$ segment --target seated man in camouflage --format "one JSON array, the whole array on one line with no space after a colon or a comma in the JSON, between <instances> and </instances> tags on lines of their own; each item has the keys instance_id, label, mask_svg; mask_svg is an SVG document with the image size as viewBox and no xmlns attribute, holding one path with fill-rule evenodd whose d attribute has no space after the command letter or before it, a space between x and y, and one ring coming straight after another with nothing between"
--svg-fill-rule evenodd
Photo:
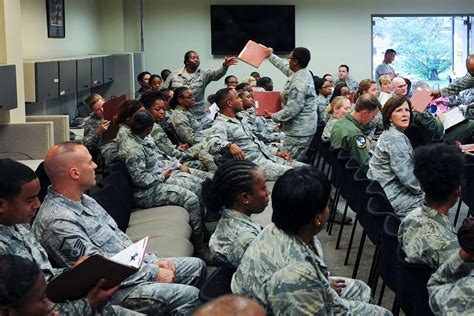
<instances>
[{"instance_id":1,"label":"seated man in camouflage","mask_svg":"<svg viewBox=\"0 0 474 316\"><path fill-rule=\"evenodd\" d=\"M421 147L415 152L414 163L414 174L418 180L422 189L425 193L425 201L422 206L413 210L405 217L400 225L398 235L399 242L405 253L407 262L425 264L435 270L448 259L453 252L459 248L454 227L448 215L449 209L456 204L461 192L461 182L464 172L464 160L461 153L453 146L441 144Z\"/></svg>"},{"instance_id":2,"label":"seated man in camouflage","mask_svg":"<svg viewBox=\"0 0 474 316\"><path fill-rule=\"evenodd\" d=\"M462 226L458 231L457 238L461 248L456 249L451 256L431 277L427 284L429 295L429 302L431 310L437 315L474 315L474 306L472 302L473 295L472 293L474 286L474 219L470 218L465 220Z\"/></svg>"},{"instance_id":3,"label":"seated man in camouflage","mask_svg":"<svg viewBox=\"0 0 474 316\"><path fill-rule=\"evenodd\" d=\"M206 141L206 148L211 155L230 153L235 159L247 159L258 165L263 169L268 180L275 180L287 170L300 165L304 164L293 160L288 153L280 150L270 148L258 139L251 131L249 127L237 113L243 111L243 104L236 91L232 89L225 88L218 91L215 95L215 101L220 110L218 115L212 126L209 130Z\"/></svg>"},{"instance_id":4,"label":"seated man in camouflage","mask_svg":"<svg viewBox=\"0 0 474 316\"><path fill-rule=\"evenodd\" d=\"M30 223L40 205L38 194L40 190L40 182L34 171L22 164L10 159L0 159L0 166L0 215L0 255L12 255L19 256L34 262L43 273L47 282L62 273L66 269L57 269L52 267L45 250L30 230ZM61 314L90 315L102 313L109 315L120 313L120 315L132 315L139 314L117 306L112 306L108 303L104 305L117 289L101 290L101 281L83 298L78 300L59 303L54 306L54 310Z\"/></svg>"},{"instance_id":5,"label":"seated man in camouflage","mask_svg":"<svg viewBox=\"0 0 474 316\"><path fill-rule=\"evenodd\" d=\"M363 133L365 126L374 119L381 107L379 101L374 97L368 94L365 94L358 98L354 109L351 113L347 113L343 118L337 121L334 125L330 139L332 149L343 149L349 151L351 155L358 163L361 168L367 172L370 156L369 152L370 148L370 142Z\"/></svg>"},{"instance_id":6,"label":"seated man in camouflage","mask_svg":"<svg viewBox=\"0 0 474 316\"><path fill-rule=\"evenodd\" d=\"M86 148L79 144L67 142L55 145L48 152L45 159L45 170L52 184L33 224L33 232L54 262L63 267L71 267L79 257L97 254L109 257L121 251L133 243L130 238L119 229L114 221L96 201L84 193L95 185L95 170L96 166ZM124 307L151 315L162 314L188 314L200 304L198 298L199 290L192 285L199 285L205 269L205 263L197 258L170 258L166 260L160 259L154 254L146 254L140 270L121 283L120 288L111 298L110 302Z\"/></svg>"}]
</instances>

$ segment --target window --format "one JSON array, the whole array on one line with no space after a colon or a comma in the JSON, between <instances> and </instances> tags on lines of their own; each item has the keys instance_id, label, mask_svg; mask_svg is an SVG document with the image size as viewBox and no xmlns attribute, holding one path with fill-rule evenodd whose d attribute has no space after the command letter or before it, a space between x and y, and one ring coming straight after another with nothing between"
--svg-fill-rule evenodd
<instances>
[{"instance_id":1,"label":"window","mask_svg":"<svg viewBox=\"0 0 474 316\"><path fill-rule=\"evenodd\" d=\"M386 49L391 48L397 50L397 56L392 65L398 74L409 79L414 83L421 81L426 82L434 89L446 86L450 80L461 77L466 74L465 61L468 54L474 52L472 39L473 33L471 26L474 16L372 16L372 42L373 54L372 58L373 68L382 63Z\"/></svg>"}]
</instances>

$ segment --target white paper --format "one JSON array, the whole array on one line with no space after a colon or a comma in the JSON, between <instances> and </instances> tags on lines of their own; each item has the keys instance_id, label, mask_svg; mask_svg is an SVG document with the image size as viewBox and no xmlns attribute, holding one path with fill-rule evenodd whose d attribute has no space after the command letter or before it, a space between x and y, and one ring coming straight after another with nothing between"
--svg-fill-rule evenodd
<instances>
[{"instance_id":1,"label":"white paper","mask_svg":"<svg viewBox=\"0 0 474 316\"><path fill-rule=\"evenodd\" d=\"M133 267L139 269L143 260L144 254L145 256L146 247L148 240L148 236L136 242L109 259L111 260L124 265Z\"/></svg>"},{"instance_id":2,"label":"white paper","mask_svg":"<svg viewBox=\"0 0 474 316\"><path fill-rule=\"evenodd\" d=\"M466 119L460 110L456 107L455 107L450 110L446 112L445 113L445 119L443 123L444 127L445 131L446 130L455 125L465 120L467 120Z\"/></svg>"},{"instance_id":3,"label":"white paper","mask_svg":"<svg viewBox=\"0 0 474 316\"><path fill-rule=\"evenodd\" d=\"M209 114L207 115L209 119L214 120L216 115L219 111L219 109L216 103L214 103L209 107L208 111L209 109Z\"/></svg>"}]
</instances>

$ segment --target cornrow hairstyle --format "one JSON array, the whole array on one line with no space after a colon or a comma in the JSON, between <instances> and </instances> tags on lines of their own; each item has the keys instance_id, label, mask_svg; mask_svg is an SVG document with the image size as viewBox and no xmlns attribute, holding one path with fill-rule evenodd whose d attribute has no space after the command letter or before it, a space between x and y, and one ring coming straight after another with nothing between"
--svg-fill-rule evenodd
<instances>
[{"instance_id":1,"label":"cornrow hairstyle","mask_svg":"<svg viewBox=\"0 0 474 316\"><path fill-rule=\"evenodd\" d=\"M347 84L343 83L340 83L335 86L335 87L332 95L329 101L331 103L335 97L343 95L342 94L341 90L345 87L348 88ZM323 82L324 84L324 81ZM321 85L322 87L322 84Z\"/></svg>"},{"instance_id":2,"label":"cornrow hairstyle","mask_svg":"<svg viewBox=\"0 0 474 316\"><path fill-rule=\"evenodd\" d=\"M179 103L178 99L185 93L183 92L190 90L188 87L179 87L174 90L173 98L170 100L169 104L171 109L175 109L179 104Z\"/></svg>"},{"instance_id":3,"label":"cornrow hairstyle","mask_svg":"<svg viewBox=\"0 0 474 316\"><path fill-rule=\"evenodd\" d=\"M31 291L40 274L40 270L35 263L19 256L11 255L0 255L0 307L16 306L27 293Z\"/></svg>"},{"instance_id":4,"label":"cornrow hairstyle","mask_svg":"<svg viewBox=\"0 0 474 316\"><path fill-rule=\"evenodd\" d=\"M255 179L255 170L259 167L251 161L245 160L236 160L228 160L219 166L212 180L207 178L202 184L202 196L206 207L209 212L217 213L224 207L231 207L241 192L252 192Z\"/></svg>"}]
</instances>

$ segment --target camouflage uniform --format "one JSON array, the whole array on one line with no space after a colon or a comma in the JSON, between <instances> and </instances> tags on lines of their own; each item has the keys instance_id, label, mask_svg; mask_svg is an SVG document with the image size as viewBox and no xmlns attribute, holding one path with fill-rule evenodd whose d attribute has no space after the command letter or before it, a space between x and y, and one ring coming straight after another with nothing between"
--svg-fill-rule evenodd
<instances>
[{"instance_id":1,"label":"camouflage uniform","mask_svg":"<svg viewBox=\"0 0 474 316\"><path fill-rule=\"evenodd\" d=\"M196 106L192 109L190 111L202 126L208 126L213 123L207 116L205 105L204 95L206 86L212 81L216 81L222 78L226 74L228 67L223 65L213 70L205 69L207 70L198 69L193 73L188 73L184 67L171 73L163 84L161 88L170 88L174 90L179 87L188 87L192 91L196 101Z\"/></svg>"},{"instance_id":2,"label":"camouflage uniform","mask_svg":"<svg viewBox=\"0 0 474 316\"><path fill-rule=\"evenodd\" d=\"M318 115L318 124L322 123L323 122L327 122L329 118L329 114L327 112L327 108L329 105L329 98L322 96L324 95L318 94L320 95L317 95L315 100L316 104L316 108Z\"/></svg>"},{"instance_id":3,"label":"camouflage uniform","mask_svg":"<svg viewBox=\"0 0 474 316\"><path fill-rule=\"evenodd\" d=\"M424 194L413 172L413 157L414 153L410 142L406 136L393 125L389 129L384 131L378 140L377 145L369 162L369 169L367 173L368 178L379 182L383 188L388 199L393 207L396 214L400 216L405 216L411 211L422 204L424 199Z\"/></svg>"},{"instance_id":4,"label":"camouflage uniform","mask_svg":"<svg viewBox=\"0 0 474 316\"><path fill-rule=\"evenodd\" d=\"M471 74L467 73L466 75L459 79L451 83L445 88L441 90L442 95L447 96L455 95L462 91L470 88L474 88L474 78Z\"/></svg>"},{"instance_id":5,"label":"camouflage uniform","mask_svg":"<svg viewBox=\"0 0 474 316\"><path fill-rule=\"evenodd\" d=\"M250 217L238 211L230 209L224 209L215 231L211 237L209 244L210 250L218 261L229 264L237 268L243 255L248 247L263 229L260 225L252 221Z\"/></svg>"},{"instance_id":6,"label":"camouflage uniform","mask_svg":"<svg viewBox=\"0 0 474 316\"><path fill-rule=\"evenodd\" d=\"M400 243L406 255L406 262L424 264L435 270L449 258L453 251L459 248L455 230L448 217L423 204L422 206L414 210L405 217L402 221L399 228L398 237Z\"/></svg>"},{"instance_id":7,"label":"camouflage uniform","mask_svg":"<svg viewBox=\"0 0 474 316\"><path fill-rule=\"evenodd\" d=\"M463 261L456 250L443 265L432 275L427 284L429 295L429 302L431 309L435 315L474 315L473 297L474 281L474 263L468 263Z\"/></svg>"},{"instance_id":8,"label":"camouflage uniform","mask_svg":"<svg viewBox=\"0 0 474 316\"><path fill-rule=\"evenodd\" d=\"M303 161L306 159L306 152L316 131L318 120L315 101L316 95L313 78L309 71L305 68L295 72L291 71L287 62L273 54L268 58L271 63L288 77L289 77L281 92L281 96L283 109L271 115L272 120L276 122L283 122L283 130L285 136L282 149L286 151L296 160Z\"/></svg>"},{"instance_id":9,"label":"camouflage uniform","mask_svg":"<svg viewBox=\"0 0 474 316\"><path fill-rule=\"evenodd\" d=\"M422 113L414 111L413 113L414 117L414 125L420 128L423 134L427 135L428 138L432 137L435 138L442 138L444 133L444 138L447 143L452 144L458 139L462 144L467 144L472 142L474 140L472 138L474 134L474 123L472 120L468 120L453 127L449 129L445 132L444 128L443 123L436 119L431 113L426 110Z\"/></svg>"},{"instance_id":10,"label":"camouflage uniform","mask_svg":"<svg viewBox=\"0 0 474 316\"><path fill-rule=\"evenodd\" d=\"M71 267L81 256L99 254L109 258L132 244L132 240L119 229L114 221L96 201L87 195L82 195L81 201L74 201L61 195L49 188L48 193L39 211L33 225L32 231L46 250L54 262L63 267ZM146 254L140 270L122 282L121 287L111 298L109 302L148 314L188 314L200 304L198 298L198 289L187 284L194 285L198 283L205 265L199 258L169 258L176 264L176 278L173 284L155 282L159 269L157 264L158 258L155 254Z\"/></svg>"},{"instance_id":11,"label":"camouflage uniform","mask_svg":"<svg viewBox=\"0 0 474 316\"><path fill-rule=\"evenodd\" d=\"M378 306L372 305L365 302L348 300L341 297L331 287L327 277L328 273L327 267L319 254L315 243L310 247L295 235L288 235L273 224L269 224L260 234L248 248L243 257L231 283L231 288L233 293L247 296L258 301L265 309L269 315L293 315L297 314L314 315L391 315L390 312Z\"/></svg>"},{"instance_id":12,"label":"camouflage uniform","mask_svg":"<svg viewBox=\"0 0 474 316\"><path fill-rule=\"evenodd\" d=\"M5 255L16 255L35 262L44 274L47 282L51 281L55 277L67 270L63 268L60 269L53 268L49 261L48 256L45 250L31 232L28 224L19 224L12 226L0 225L0 254ZM123 308L119 306L113 306L108 303L99 310L93 310L88 300L84 297L82 299L55 304L54 311L56 311L61 315L142 315L140 314Z\"/></svg>"},{"instance_id":13,"label":"camouflage uniform","mask_svg":"<svg viewBox=\"0 0 474 316\"><path fill-rule=\"evenodd\" d=\"M321 138L324 142L330 141L331 137L331 132L334 126L334 125L338 119L332 115L328 115L328 120L323 131Z\"/></svg>"},{"instance_id":14,"label":"camouflage uniform","mask_svg":"<svg viewBox=\"0 0 474 316\"><path fill-rule=\"evenodd\" d=\"M349 112L341 119L337 120L334 124L331 135L331 147L335 149L344 149L350 151L351 155L358 163L361 168L365 171L367 171L370 157L370 142L363 133L364 128Z\"/></svg>"},{"instance_id":15,"label":"camouflage uniform","mask_svg":"<svg viewBox=\"0 0 474 316\"><path fill-rule=\"evenodd\" d=\"M117 157L117 153L115 141L111 141L104 143L101 142L101 136L98 135L96 131L104 119L98 117L92 113L86 121L85 119L83 143L97 162L103 157L105 166L109 164Z\"/></svg>"},{"instance_id":16,"label":"camouflage uniform","mask_svg":"<svg viewBox=\"0 0 474 316\"><path fill-rule=\"evenodd\" d=\"M149 135L145 139L141 139L128 130L127 137L120 141L119 154L120 158L124 161L130 174L134 187L134 203L137 207L146 208L165 205L176 205L184 207L188 212L190 216L190 223L194 234L201 235L203 228L202 219L203 205L200 200L201 194L201 183L211 175L201 171L202 176L196 176L177 170L173 171L171 176L167 179L162 175L163 171L171 167L172 162L165 160L159 153L153 139Z\"/></svg>"},{"instance_id":17,"label":"camouflage uniform","mask_svg":"<svg viewBox=\"0 0 474 316\"><path fill-rule=\"evenodd\" d=\"M170 117L170 121L178 135L181 140L186 143L190 146L201 142L203 137L201 127L196 119L191 112L185 109L178 105L171 115Z\"/></svg>"},{"instance_id":18,"label":"camouflage uniform","mask_svg":"<svg viewBox=\"0 0 474 316\"><path fill-rule=\"evenodd\" d=\"M348 77L347 79L346 77L346 81L339 79L334 83L334 86L338 86L337 85L342 83L346 84L350 91L351 92L356 92L358 89L359 83L355 80L351 79L353 78Z\"/></svg>"},{"instance_id":19,"label":"camouflage uniform","mask_svg":"<svg viewBox=\"0 0 474 316\"><path fill-rule=\"evenodd\" d=\"M239 113L239 114L245 121L248 125L253 134L260 140L266 144L272 143L278 139L280 133L275 133L267 128L265 118L256 115L255 109L256 108L252 107L250 108Z\"/></svg>"},{"instance_id":20,"label":"camouflage uniform","mask_svg":"<svg viewBox=\"0 0 474 316\"><path fill-rule=\"evenodd\" d=\"M293 167L305 165L296 161L290 162L277 156L276 157L277 149L272 149L259 140L251 131L248 125L244 122L240 116L232 118L219 113L208 133L206 141L206 149L211 155L224 154L227 150L226 146L232 143L237 145L246 155L246 159L251 161L262 167L268 180L275 180L285 172Z\"/></svg>"}]
</instances>

